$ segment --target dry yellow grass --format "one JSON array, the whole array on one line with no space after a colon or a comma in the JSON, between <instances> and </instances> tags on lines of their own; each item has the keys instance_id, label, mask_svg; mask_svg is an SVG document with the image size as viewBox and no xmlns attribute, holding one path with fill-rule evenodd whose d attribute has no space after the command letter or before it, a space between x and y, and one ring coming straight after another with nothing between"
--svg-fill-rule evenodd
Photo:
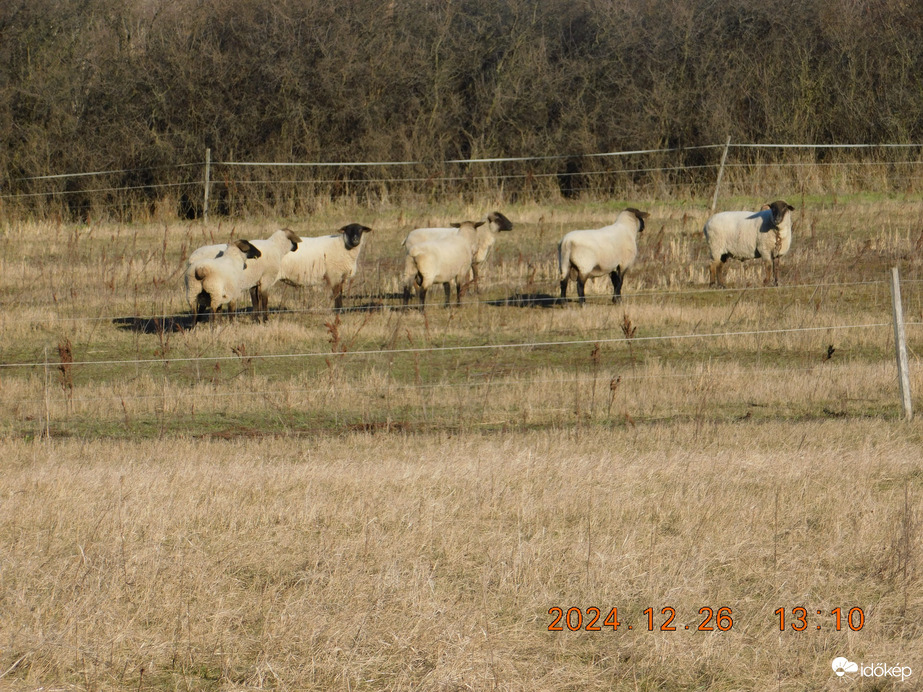
<instances>
[{"instance_id":1,"label":"dry yellow grass","mask_svg":"<svg viewBox=\"0 0 923 692\"><path fill-rule=\"evenodd\" d=\"M627 689L841 689L832 658L910 666L923 676L920 545L923 487L920 423L900 423L886 270L901 267L915 392L923 390L918 360L923 305L919 200L800 200L793 253L783 261L783 287L763 289L755 266L733 266L730 291L707 290L702 205L632 202L653 213L621 305L614 308L601 281L588 307L519 307L521 298L557 294L554 244L566 230L604 225L621 203L503 207L517 229L500 237L481 290L460 309L405 312L394 307L401 266L400 241L409 228L484 215L480 207L409 210L329 207L311 219L229 223L78 226L8 222L0 231L0 569L0 686L15 689ZM280 290L272 305L287 307L264 326L243 318L190 329L181 289L182 258L213 238L264 236L282 224L308 236L328 232L352 220L374 227L347 304L362 309L335 316L323 291ZM618 608L619 631L549 632L549 608ZM702 607L732 609L728 631L697 632ZM864 610L862 630L835 629L832 608ZM807 630L792 631L796 606L811 611ZM665 607L675 608L677 631L660 631ZM777 608L786 608L787 630L780 633ZM868 678L852 686L885 690Z\"/></svg>"},{"instance_id":2,"label":"dry yellow grass","mask_svg":"<svg viewBox=\"0 0 923 692\"><path fill-rule=\"evenodd\" d=\"M309 689L840 689L829 663L840 654L859 662L885 661L921 669L920 442L901 425L874 420L781 424L658 424L591 432L568 429L500 435L369 435L214 440L4 442L0 536L4 546L0 669L11 688L152 689L268 688ZM549 608L618 608L619 630L549 632ZM703 607L731 609L733 624L727 631L698 632ZM777 608L811 610L808 630L779 632ZM864 610L863 629L835 631L832 608ZM677 631L659 631L664 607L675 608ZM644 609L653 608L655 631L649 633Z\"/></svg>"}]
</instances>

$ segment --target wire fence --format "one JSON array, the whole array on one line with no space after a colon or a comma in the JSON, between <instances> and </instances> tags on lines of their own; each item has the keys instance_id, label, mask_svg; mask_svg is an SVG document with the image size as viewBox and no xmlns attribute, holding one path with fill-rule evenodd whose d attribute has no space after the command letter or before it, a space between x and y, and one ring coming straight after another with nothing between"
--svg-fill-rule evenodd
<instances>
[{"instance_id":1,"label":"wire fence","mask_svg":"<svg viewBox=\"0 0 923 692\"><path fill-rule=\"evenodd\" d=\"M190 434L326 434L341 429L414 431L572 425L633 425L662 421L724 418L895 414L898 406L894 393L894 365L887 351L891 325L887 320L746 329L712 329L645 334L609 332L578 338L487 339L487 343L414 344L387 346L376 345L377 338L345 346L272 353L175 354L166 349L157 357L73 358L46 351L44 358L0 363L0 402L20 423L4 425L26 436ZM759 287L773 292L827 288L839 291L880 289L885 281ZM655 291L647 296L659 303L701 291ZM786 352L784 365L775 357L753 361L746 355L765 347L771 352ZM839 344L841 355L820 357L827 342ZM842 355L846 343L863 356L856 361ZM218 337L221 330L202 325L205 337ZM635 357L654 348L657 355L649 361ZM916 335L923 322L913 320L906 325ZM682 344L702 343L693 350Z\"/></svg>"},{"instance_id":2,"label":"wire fence","mask_svg":"<svg viewBox=\"0 0 923 692\"><path fill-rule=\"evenodd\" d=\"M882 344L890 338L887 319L823 320L824 324L691 329L639 335L608 332L584 338L485 339L483 343L415 344L409 332L406 346L368 342L274 353L179 353L167 343L170 335L191 326L188 314L159 309L145 315L36 314L24 319L35 328L107 324L159 337L160 349L143 349L148 355L91 358L45 352L0 361L0 401L19 423L5 425L47 436L53 428L70 435L117 425L134 432L152 427L193 431L219 425L215 417L239 421L277 420L276 429L326 429L344 420L360 425L399 424L414 427L446 427L453 420L469 425L598 422L622 415L652 421L749 406L750 393L738 380L783 380L803 409L821 404L821 410L875 412L897 408L891 392L893 365ZM761 186L811 191L919 189L921 145L757 145L728 143L695 148L604 152L599 154L457 160L438 162L242 162L209 160L152 168L49 174L15 179L0 195L0 214L35 213L132 215L165 203L171 213L202 218L209 208L213 214L244 214L256 209L295 214L338 195L383 200L418 195L440 198L489 191L490 200L548 196L684 194L709 199L722 178L722 195L752 192ZM864 382L854 384L857 365L817 358L820 341L838 333L875 353L861 359ZM773 360L751 362L729 343L775 341L783 351L798 339L811 346L792 347L793 361L783 368ZM774 287L747 287L746 292L878 290L886 281L821 282ZM388 312L400 306L379 277L351 310ZM467 298L461 308L555 303L551 296L522 293L503 299ZM636 290L626 304L661 303L703 293L695 290ZM657 348L664 368L638 367L633 349ZM791 414L771 391L752 396L755 406ZM331 314L326 306L276 310L273 316ZM717 387L732 391L715 410L700 393ZM701 360L672 357L693 341L705 344ZM617 358L593 360L601 348L622 351ZM728 367L715 367L723 348L733 351ZM800 380L811 380L812 394L795 389ZM876 294L874 307L882 307L887 299ZM36 313L60 310L45 304ZM907 326L916 331L923 322L909 321Z\"/></svg>"},{"instance_id":3,"label":"wire fence","mask_svg":"<svg viewBox=\"0 0 923 692\"><path fill-rule=\"evenodd\" d=\"M923 177L921 144L753 144L729 143L720 145L513 157L492 157L435 161L318 161L290 162L211 160L210 149L202 161L159 166L12 177L0 194L0 211L10 216L21 214L54 214L71 219L107 216L128 220L166 214L189 219L258 213L303 214L323 204L343 198L370 203L479 195L500 201L586 197L710 196L724 168L723 185L727 194L748 194L755 188L795 189L808 194L857 191L919 191Z\"/></svg>"},{"instance_id":4,"label":"wire fence","mask_svg":"<svg viewBox=\"0 0 923 692\"><path fill-rule=\"evenodd\" d=\"M682 340L764 336L822 332L829 333L842 330L889 328L889 322L846 325L833 325L775 329L621 337L600 337L589 339L538 341L468 345L434 346L402 348L383 348L371 350L315 351L294 353L258 354L242 356L250 361L325 358L335 357L342 358L382 357L411 354L429 355L443 353L482 351L497 351L509 349L534 349L626 343L638 344L655 341L669 342ZM181 363L211 363L241 361L242 355L227 356L205 356L69 361L68 366L166 365ZM47 361L0 363L0 369L33 368L47 366ZM907 326L917 326L923 323L910 322Z\"/></svg>"},{"instance_id":5,"label":"wire fence","mask_svg":"<svg viewBox=\"0 0 923 692\"><path fill-rule=\"evenodd\" d=\"M142 316L135 314L113 313L79 316L58 314L43 316L32 315L24 319L32 325L58 323L103 323L124 324L141 320L151 323L160 322L167 331L172 330L170 325L191 318L191 311L187 308L182 311L159 312ZM868 280L866 281L804 283L794 283L783 286L758 285L739 288L709 288L710 292L717 294L723 293L758 292L834 289L883 286L888 283L884 280ZM478 298L464 297L456 306L463 308L486 306L501 307L514 305L520 307L549 305L563 305L565 301L546 295L530 295L521 293L505 298ZM374 299L381 301L373 306L366 304L346 305L335 312L343 314L368 312L373 309L405 309L401 298L390 296L387 303L382 294L350 296L355 302ZM699 288L684 289L638 290L625 297L626 304L635 304L648 299L676 298L702 295L703 289ZM272 316L331 315L329 306L312 306L299 308L286 307L270 308ZM588 294L585 298L588 303L608 303L612 300L608 295ZM923 284L923 279L902 279L902 285L914 286ZM250 316L242 312L241 317Z\"/></svg>"}]
</instances>

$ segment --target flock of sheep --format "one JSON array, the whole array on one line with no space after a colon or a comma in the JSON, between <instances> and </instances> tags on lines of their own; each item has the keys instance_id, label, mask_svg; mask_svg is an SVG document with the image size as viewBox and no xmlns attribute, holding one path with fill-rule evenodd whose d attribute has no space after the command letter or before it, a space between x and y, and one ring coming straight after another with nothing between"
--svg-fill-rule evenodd
<instances>
[{"instance_id":1,"label":"flock of sheep","mask_svg":"<svg viewBox=\"0 0 923 692\"><path fill-rule=\"evenodd\" d=\"M295 286L327 285L332 289L335 309L341 308L343 291L355 272L364 234L372 229L354 222L341 228L336 234L318 237L300 237L289 229L277 230L270 238L200 247L189 256L185 271L186 297L194 312L196 323L203 314L213 316L221 309L236 311L237 301L249 291L255 320L267 320L270 291L279 280ZM435 284L443 284L446 306L450 303L451 283L455 283L458 303L468 283L478 280L479 268L487 258L499 232L512 230L512 222L496 210L479 222L464 221L447 228L419 228L411 231L402 243L406 253L403 291L404 305L408 304L415 289L424 310L427 291ZM781 200L764 205L759 211L729 211L711 215L703 230L711 255L710 282L723 287L723 270L728 259L761 259L766 265L766 281L778 282L777 259L789 251L792 235L792 206ZM610 275L613 288L613 302L619 302L625 273L637 257L637 237L644 229L649 213L626 207L610 225L598 229L570 231L557 244L561 298L565 299L569 281L575 281L580 304L585 302L584 286L589 278Z\"/></svg>"}]
</instances>

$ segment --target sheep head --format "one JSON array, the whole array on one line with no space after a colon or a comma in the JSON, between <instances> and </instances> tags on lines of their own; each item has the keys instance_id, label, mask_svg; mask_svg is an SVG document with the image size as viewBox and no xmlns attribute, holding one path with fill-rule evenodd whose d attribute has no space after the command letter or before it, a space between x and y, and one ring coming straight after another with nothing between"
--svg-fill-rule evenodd
<instances>
[{"instance_id":1,"label":"sheep head","mask_svg":"<svg viewBox=\"0 0 923 692\"><path fill-rule=\"evenodd\" d=\"M351 250L360 245L363 233L369 232L373 229L356 223L351 223L339 229L338 232L344 234L344 243L347 250Z\"/></svg>"},{"instance_id":2,"label":"sheep head","mask_svg":"<svg viewBox=\"0 0 923 692\"><path fill-rule=\"evenodd\" d=\"M261 251L246 240L240 239L233 243L244 255L248 259L255 259L261 256Z\"/></svg>"},{"instance_id":3,"label":"sheep head","mask_svg":"<svg viewBox=\"0 0 923 692\"><path fill-rule=\"evenodd\" d=\"M487 219L488 222L496 226L497 231L512 231L513 225L511 221L501 213L499 211L495 211L488 214Z\"/></svg>"},{"instance_id":4,"label":"sheep head","mask_svg":"<svg viewBox=\"0 0 923 692\"><path fill-rule=\"evenodd\" d=\"M291 243L290 251L294 252L297 248L299 243L301 242L301 238L290 229L281 229L285 234L286 237Z\"/></svg>"},{"instance_id":5,"label":"sheep head","mask_svg":"<svg viewBox=\"0 0 923 692\"><path fill-rule=\"evenodd\" d=\"M626 208L625 212L626 211L631 213L638 219L639 225L638 233L644 232L645 224L645 219L649 217L649 213L647 212L641 211L635 208Z\"/></svg>"},{"instance_id":6,"label":"sheep head","mask_svg":"<svg viewBox=\"0 0 923 692\"><path fill-rule=\"evenodd\" d=\"M793 211L796 209L781 199L768 204L763 205L763 209L767 209L772 212L773 226L775 229L783 221L785 214L789 211Z\"/></svg>"}]
</instances>

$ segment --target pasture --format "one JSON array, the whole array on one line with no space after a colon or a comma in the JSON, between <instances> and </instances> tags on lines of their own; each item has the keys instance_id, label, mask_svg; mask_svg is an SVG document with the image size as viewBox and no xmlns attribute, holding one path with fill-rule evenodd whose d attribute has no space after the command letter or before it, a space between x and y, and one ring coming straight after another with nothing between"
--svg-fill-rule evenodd
<instances>
[{"instance_id":1,"label":"pasture","mask_svg":"<svg viewBox=\"0 0 923 692\"><path fill-rule=\"evenodd\" d=\"M0 546L0 685L15 689L574 689L912 689L923 674L923 569L920 558L923 475L920 423L900 420L887 271L900 266L914 394L923 388L918 355L923 319L923 202L918 197L787 197L796 208L792 251L781 261L781 287L763 287L760 266L732 262L726 291L708 288L708 258L701 232L707 204L677 200L381 207L329 204L309 218L80 224L7 221L0 227ZM343 312L334 314L326 291L280 287L270 300L270 323L256 324L246 315L193 327L181 284L185 255L206 243L267 236L279 226L318 236L354 221L371 227ZM400 309L403 236L413 227L481 217L492 207L509 216L515 230L501 234L481 281L460 308L443 309L441 289L432 291L427 312ZM585 308L559 302L555 243L568 230L603 226L629 204L651 213L619 305L611 305L609 280L589 285ZM911 681L835 676L830 661L837 658L913 668ZM720 208L756 208L767 199L737 198ZM600 609L599 631L587 630L592 607ZM555 607L569 614L550 632ZM600 624L615 607L620 627Z\"/></svg>"}]
</instances>

